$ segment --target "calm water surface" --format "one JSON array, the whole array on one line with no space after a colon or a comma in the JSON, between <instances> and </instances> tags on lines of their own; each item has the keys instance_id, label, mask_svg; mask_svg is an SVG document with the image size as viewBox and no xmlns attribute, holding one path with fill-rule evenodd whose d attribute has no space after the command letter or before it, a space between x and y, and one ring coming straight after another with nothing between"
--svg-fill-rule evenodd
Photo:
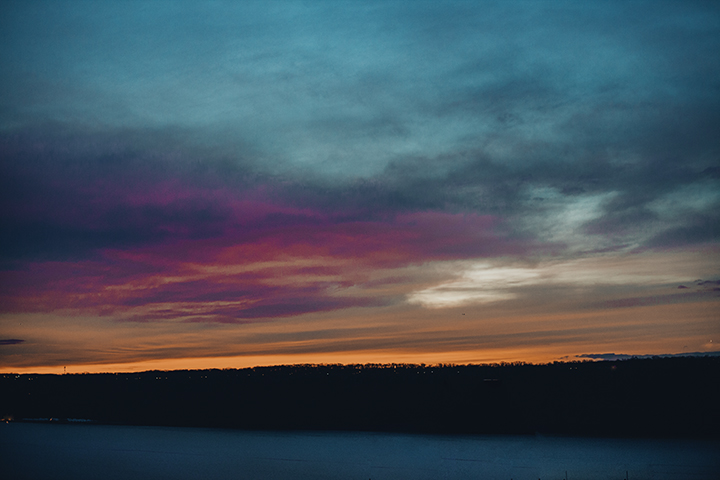
<instances>
[{"instance_id":1,"label":"calm water surface","mask_svg":"<svg viewBox=\"0 0 720 480\"><path fill-rule=\"evenodd\" d=\"M372 433L254 432L206 429L9 423L0 425L0 477L11 479L252 479L389 479L564 479L567 471L567 480L624 479L628 471L629 480L654 479L720 479L720 442L687 440L639 440L528 436L434 436Z\"/></svg>"}]
</instances>

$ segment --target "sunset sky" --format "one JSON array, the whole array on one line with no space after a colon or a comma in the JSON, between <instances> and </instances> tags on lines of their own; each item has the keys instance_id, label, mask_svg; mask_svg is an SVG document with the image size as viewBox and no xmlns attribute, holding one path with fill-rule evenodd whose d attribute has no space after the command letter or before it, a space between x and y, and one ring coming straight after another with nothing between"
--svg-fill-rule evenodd
<instances>
[{"instance_id":1,"label":"sunset sky","mask_svg":"<svg viewBox=\"0 0 720 480\"><path fill-rule=\"evenodd\" d=\"M0 372L67 372L226 367L295 363L471 363L592 359L607 354L645 355L719 351L720 334L720 3L703 1L288 1L181 1L4 1L0 7Z\"/></svg>"}]
</instances>

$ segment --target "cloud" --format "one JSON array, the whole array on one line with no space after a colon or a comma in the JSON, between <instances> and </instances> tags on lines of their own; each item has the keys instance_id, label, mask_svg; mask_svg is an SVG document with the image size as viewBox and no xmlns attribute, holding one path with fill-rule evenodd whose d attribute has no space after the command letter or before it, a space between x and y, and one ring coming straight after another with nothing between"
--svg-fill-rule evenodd
<instances>
[{"instance_id":1,"label":"cloud","mask_svg":"<svg viewBox=\"0 0 720 480\"><path fill-rule=\"evenodd\" d=\"M138 187L116 188L113 196L102 195L92 182L80 188L82 200L76 210L37 198L37 209L24 217L11 209L8 213L20 222L49 224L44 232L20 227L5 238L8 245L32 246L25 256L8 247L6 259L16 263L2 274L4 311L49 311L69 309L144 321L168 320L236 322L263 317L279 317L358 306L380 305L400 301L396 293L378 296L378 289L370 284L374 297L363 293L365 280L378 283L368 271L401 268L414 263L481 256L495 256L522 251L522 244L495 235L497 220L493 216L436 212L394 212L390 209L377 216L337 208L327 211L285 204L269 199L263 185L254 185L252 189L232 191L220 185L206 190L189 180L166 179L149 192L147 178ZM54 229L58 223L75 234L64 237ZM95 242L81 242L89 235ZM82 212L88 203L91 212Z\"/></svg>"},{"instance_id":2,"label":"cloud","mask_svg":"<svg viewBox=\"0 0 720 480\"><path fill-rule=\"evenodd\" d=\"M695 283L697 286L707 290L710 290L717 291L720 286L720 280L697 280Z\"/></svg>"},{"instance_id":3,"label":"cloud","mask_svg":"<svg viewBox=\"0 0 720 480\"><path fill-rule=\"evenodd\" d=\"M438 284L414 291L407 296L408 302L430 308L441 308L515 300L523 297L536 299L550 295L570 299L574 297L586 298L605 308L613 308L704 300L711 299L709 288L702 284L702 290L681 293L668 289L679 281L688 281L701 267L712 273L716 262L708 262L704 255L677 253L673 256L661 254L631 255L610 252L597 254L579 259L508 265L503 262L483 261L470 261L450 262L440 269L445 271L446 279ZM642 292L642 296L629 297L627 292ZM597 301L607 296L613 299Z\"/></svg>"},{"instance_id":4,"label":"cloud","mask_svg":"<svg viewBox=\"0 0 720 480\"><path fill-rule=\"evenodd\" d=\"M716 351L709 351L705 352L693 352L670 354L661 354L657 355L653 354L635 355L610 353L598 354L587 354L575 355L575 358L585 358L595 360L613 361L616 360L626 360L636 358L654 358L661 357L659 358L682 357L705 356L719 356L720 352Z\"/></svg>"},{"instance_id":5,"label":"cloud","mask_svg":"<svg viewBox=\"0 0 720 480\"><path fill-rule=\"evenodd\" d=\"M15 345L20 344L25 342L25 340L21 339L0 339L0 346L5 345Z\"/></svg>"},{"instance_id":6,"label":"cloud","mask_svg":"<svg viewBox=\"0 0 720 480\"><path fill-rule=\"evenodd\" d=\"M2 255L6 266L3 275L5 311L71 308L123 313L126 318L161 321L177 316L191 321L236 321L403 301L398 292L376 298L359 293L344 299L344 291L361 292L365 271L462 260L461 277L408 291L411 304L446 306L513 299L531 287L561 285L618 284L636 285L640 277L622 280L626 269L595 265L614 257L597 253L637 248L652 231L629 237L627 231L604 226L604 234L589 227L605 218L608 207L623 193L602 190L604 171L588 175L594 193L572 189L570 185L543 186L566 175L558 165L528 161L515 167L486 157L414 158L391 163L381 178L330 181L316 175L293 177L268 175L251 160L232 163L211 154L200 163L192 157L202 151L195 146L183 153L182 140L167 131L164 135L136 133L115 134L58 132L50 134L27 132L25 136L3 138L7 161L2 164ZM711 207L715 201L707 184L678 187L670 197L647 203L669 219L656 225L667 225L674 216L688 220L687 209L697 212ZM255 265L280 259L286 266L250 276L221 277L188 272L188 265ZM560 251L569 261L549 261L529 268L516 262L523 256L540 258ZM307 290L269 284L280 276L302 283ZM332 279L308 269L335 268ZM184 279L154 286L159 277ZM297 267L294 260L311 257L312 263ZM607 305L633 304L628 296ZM180 142L165 152L168 137ZM119 294L118 284L137 285ZM673 276L662 281L674 282L690 280ZM591 255L586 261L570 258Z\"/></svg>"}]
</instances>

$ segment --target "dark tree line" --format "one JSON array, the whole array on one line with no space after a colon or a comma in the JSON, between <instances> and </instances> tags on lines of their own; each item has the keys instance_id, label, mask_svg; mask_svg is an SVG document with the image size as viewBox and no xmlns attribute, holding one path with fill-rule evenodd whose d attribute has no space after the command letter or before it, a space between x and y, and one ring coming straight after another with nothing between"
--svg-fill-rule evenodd
<instances>
[{"instance_id":1,"label":"dark tree line","mask_svg":"<svg viewBox=\"0 0 720 480\"><path fill-rule=\"evenodd\" d=\"M645 358L611 362L554 363L545 365L515 364L458 366L390 365L303 365L224 370L156 371L127 374L0 375L0 414L17 419L90 419L97 423L120 424L295 430L343 430L442 433L520 434L533 433L611 436L663 436L720 437L720 357Z\"/></svg>"}]
</instances>

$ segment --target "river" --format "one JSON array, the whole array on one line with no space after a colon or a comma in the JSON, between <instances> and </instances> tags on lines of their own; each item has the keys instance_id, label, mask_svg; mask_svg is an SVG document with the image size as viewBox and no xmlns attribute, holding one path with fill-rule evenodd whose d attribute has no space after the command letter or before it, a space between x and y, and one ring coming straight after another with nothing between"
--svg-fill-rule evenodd
<instances>
[{"instance_id":1,"label":"river","mask_svg":"<svg viewBox=\"0 0 720 480\"><path fill-rule=\"evenodd\" d=\"M449 436L351 432L260 432L208 429L60 424L0 423L0 450L3 478L14 479L259 479L351 479L366 480L479 479L532 480L539 479L598 480L705 479L720 479L720 441L663 439L607 439L536 436Z\"/></svg>"}]
</instances>

